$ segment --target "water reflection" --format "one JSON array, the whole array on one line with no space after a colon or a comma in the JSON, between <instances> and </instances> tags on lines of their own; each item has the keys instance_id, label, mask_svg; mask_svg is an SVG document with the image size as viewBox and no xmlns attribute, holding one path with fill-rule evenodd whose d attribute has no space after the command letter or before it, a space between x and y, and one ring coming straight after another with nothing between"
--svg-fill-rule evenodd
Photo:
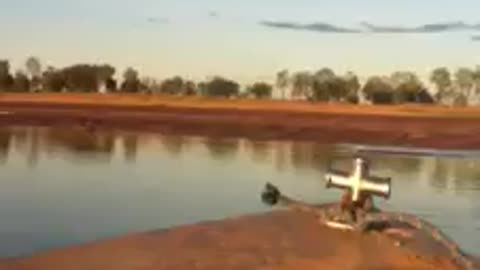
<instances>
[{"instance_id":1,"label":"water reflection","mask_svg":"<svg viewBox=\"0 0 480 270\"><path fill-rule=\"evenodd\" d=\"M265 162L269 160L270 150L272 148L272 144L270 142L262 141L247 141L246 143L245 141L246 147L246 148L250 150L249 152L255 162Z\"/></svg>"},{"instance_id":2,"label":"water reflection","mask_svg":"<svg viewBox=\"0 0 480 270\"><path fill-rule=\"evenodd\" d=\"M29 167L35 167L39 160L68 154L72 160L110 161L115 152L119 150L115 142L119 141L122 146L124 159L130 162L135 162L139 153L152 147L147 138L151 138L160 143L165 151L172 157L181 155L188 145L203 145L210 157L216 160L233 160L241 152L245 152L255 163L269 163L279 172L291 170L324 172L332 158L350 157L352 153L339 151L335 146L309 142L252 141L228 138L201 138L197 140L182 135L168 136L157 134L129 133L117 131L98 131L93 132L80 128L0 128L0 165L5 165L11 150L18 152L24 157ZM372 169L383 174L401 175L402 181L426 181L430 187L440 192L450 189L458 191L476 189L480 189L480 159L468 159L421 157L414 157L379 155L371 155L367 153L363 154L373 161ZM348 159L340 160L336 164L348 171L351 164Z\"/></svg>"},{"instance_id":3,"label":"water reflection","mask_svg":"<svg viewBox=\"0 0 480 270\"><path fill-rule=\"evenodd\" d=\"M136 160L138 149L138 136L134 134L126 134L122 136L122 139L124 151L125 160L130 161L128 162L133 162Z\"/></svg>"},{"instance_id":4,"label":"water reflection","mask_svg":"<svg viewBox=\"0 0 480 270\"><path fill-rule=\"evenodd\" d=\"M161 136L160 140L164 148L169 154L173 156L177 156L181 155L185 147L187 147L188 143L188 139L184 136L180 135L173 135L169 136Z\"/></svg>"},{"instance_id":5,"label":"water reflection","mask_svg":"<svg viewBox=\"0 0 480 270\"><path fill-rule=\"evenodd\" d=\"M8 158L8 154L10 147L11 139L12 137L10 133L6 130L0 130L0 164L4 164Z\"/></svg>"},{"instance_id":6,"label":"water reflection","mask_svg":"<svg viewBox=\"0 0 480 270\"><path fill-rule=\"evenodd\" d=\"M206 138L203 142L209 153L212 158L216 160L222 160L229 161L235 158L235 156L239 150L240 142L238 139L226 138Z\"/></svg>"}]
</instances>

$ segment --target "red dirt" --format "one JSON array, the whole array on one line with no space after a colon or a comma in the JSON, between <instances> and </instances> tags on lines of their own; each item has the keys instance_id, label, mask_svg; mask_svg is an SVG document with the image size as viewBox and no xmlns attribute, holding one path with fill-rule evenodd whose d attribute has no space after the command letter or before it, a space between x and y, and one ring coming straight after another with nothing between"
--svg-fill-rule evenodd
<instances>
[{"instance_id":1,"label":"red dirt","mask_svg":"<svg viewBox=\"0 0 480 270\"><path fill-rule=\"evenodd\" d=\"M280 269L284 270L309 269L410 269L414 270L441 269L449 270L457 269L443 249L425 238L417 237L409 246L395 247L392 239L376 234L364 235L333 230L319 226L311 215L281 211L255 216L249 216L221 221L204 223L167 230L143 233L109 241L46 253L23 259L0 262L0 270L36 270L51 269L74 270L103 270L107 269L124 270L163 270L198 269L203 270L248 269Z\"/></svg>"},{"instance_id":2,"label":"red dirt","mask_svg":"<svg viewBox=\"0 0 480 270\"><path fill-rule=\"evenodd\" d=\"M120 97L92 96L17 96L13 95L0 97L0 111L8 111L10 114L0 114L0 125L68 125L87 124L89 128L101 127L155 131L166 133L207 136L228 136L267 140L271 139L306 140L327 143L353 143L385 145L431 147L442 149L480 149L480 109L450 109L442 107L425 107L413 106L389 107L333 105L314 105L306 103L289 102L217 101L205 101L193 99L171 100L167 98L157 98L152 101L145 97Z\"/></svg>"}]
</instances>

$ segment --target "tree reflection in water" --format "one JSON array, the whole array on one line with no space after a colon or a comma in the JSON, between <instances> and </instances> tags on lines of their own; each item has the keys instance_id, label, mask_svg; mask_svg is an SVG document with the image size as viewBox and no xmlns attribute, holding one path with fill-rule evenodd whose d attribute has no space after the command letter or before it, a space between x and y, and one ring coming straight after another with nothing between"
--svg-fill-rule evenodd
<instances>
[{"instance_id":1,"label":"tree reflection in water","mask_svg":"<svg viewBox=\"0 0 480 270\"><path fill-rule=\"evenodd\" d=\"M238 139L228 138L206 138L203 142L208 151L210 155L213 159L218 160L230 161L234 159L239 149L240 143Z\"/></svg>"},{"instance_id":2,"label":"tree reflection in water","mask_svg":"<svg viewBox=\"0 0 480 270\"><path fill-rule=\"evenodd\" d=\"M0 164L5 164L8 159L8 153L9 155L11 141L12 135L10 130L1 129L0 132Z\"/></svg>"},{"instance_id":3,"label":"tree reflection in water","mask_svg":"<svg viewBox=\"0 0 480 270\"><path fill-rule=\"evenodd\" d=\"M258 162L265 162L269 160L269 156L271 152L272 146L272 142L264 141L245 141L245 146L248 151L248 152L252 157L253 161Z\"/></svg>"},{"instance_id":4,"label":"tree reflection in water","mask_svg":"<svg viewBox=\"0 0 480 270\"><path fill-rule=\"evenodd\" d=\"M129 134L125 134L121 135L123 145L124 153L125 160L129 162L134 162L136 159L138 151L139 136L137 134L131 133L127 133Z\"/></svg>"},{"instance_id":5,"label":"tree reflection in water","mask_svg":"<svg viewBox=\"0 0 480 270\"><path fill-rule=\"evenodd\" d=\"M165 136L161 136L160 139L162 144L164 148L171 156L175 156L177 157L181 155L184 149L188 144L188 140L185 136L179 135L167 135Z\"/></svg>"},{"instance_id":6,"label":"tree reflection in water","mask_svg":"<svg viewBox=\"0 0 480 270\"><path fill-rule=\"evenodd\" d=\"M0 162L4 164L8 161L9 155L13 152L25 157L28 166L35 166L41 157L46 154L79 160L94 162L110 161L116 149L115 142L117 138L122 142L125 159L129 161L136 160L138 153L147 147L141 139L141 133L125 133L103 130L96 130L92 132L82 128L68 127L43 128L35 127L23 127L7 128L0 128ZM183 154L189 154L187 145L192 144L205 147L211 158L218 160L232 161L238 154L247 155L255 162L270 163L280 172L295 170L309 170L321 173L325 172L331 159L343 156L335 146L311 142L253 141L228 138L202 138L198 141L185 136L175 135L159 136L164 149L173 157ZM470 190L480 190L480 159L468 158L453 158L381 155L366 155L373 161L372 169L382 175L389 174L395 179L397 177L403 181L424 181L438 192L450 190L457 192L464 192ZM344 170L349 170L350 162L346 159L338 165ZM241 140L246 150L239 153Z\"/></svg>"},{"instance_id":7,"label":"tree reflection in water","mask_svg":"<svg viewBox=\"0 0 480 270\"><path fill-rule=\"evenodd\" d=\"M296 143L290 143L290 156L291 164L295 169L300 170L313 170L322 172L326 171L328 163L334 156L334 150L333 146L327 145L323 145L318 143L304 142Z\"/></svg>"},{"instance_id":8,"label":"tree reflection in water","mask_svg":"<svg viewBox=\"0 0 480 270\"><path fill-rule=\"evenodd\" d=\"M86 161L110 161L115 147L115 133L107 131L99 132L101 131L90 132L82 128L73 128L49 128L43 135L43 141L46 147L46 152L53 155L58 151L70 154L75 159Z\"/></svg>"}]
</instances>

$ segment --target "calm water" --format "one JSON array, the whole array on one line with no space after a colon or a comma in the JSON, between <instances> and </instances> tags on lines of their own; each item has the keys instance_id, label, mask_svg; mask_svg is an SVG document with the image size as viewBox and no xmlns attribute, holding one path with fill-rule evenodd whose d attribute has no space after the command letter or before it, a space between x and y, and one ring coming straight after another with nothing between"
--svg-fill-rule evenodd
<instances>
[{"instance_id":1,"label":"calm water","mask_svg":"<svg viewBox=\"0 0 480 270\"><path fill-rule=\"evenodd\" d=\"M323 174L329 157L348 153L352 147L290 142L254 142L243 140L232 140L118 132L88 133L80 129L13 128L0 130L0 163L2 175L0 182L0 257L18 256L120 236L124 234L270 210L260 203L259 194L267 180L279 186L287 194L314 203L329 202L338 198L338 191L324 189ZM474 155L438 157L415 155L387 155L381 151L371 151L374 174L393 177L393 195L390 201L376 200L384 208L413 212L437 224L468 250L478 254L480 249L480 157Z\"/></svg>"}]
</instances>

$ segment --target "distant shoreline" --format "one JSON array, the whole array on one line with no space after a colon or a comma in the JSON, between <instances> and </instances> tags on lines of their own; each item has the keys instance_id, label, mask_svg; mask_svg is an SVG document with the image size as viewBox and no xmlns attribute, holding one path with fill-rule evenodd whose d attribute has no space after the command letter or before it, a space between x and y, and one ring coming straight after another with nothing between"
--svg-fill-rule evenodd
<instances>
[{"instance_id":1,"label":"distant shoreline","mask_svg":"<svg viewBox=\"0 0 480 270\"><path fill-rule=\"evenodd\" d=\"M61 94L1 94L0 99L0 125L6 126L17 125L47 126L52 125L82 125L94 131L98 128L131 129L141 131L151 131L172 134L224 137L240 137L259 140L285 140L316 141L322 143L344 143L417 147L442 149L469 150L480 149L480 108L471 107L461 108L421 105L382 106L310 103L303 101L286 101L230 100L178 97L166 97L143 95Z\"/></svg>"}]
</instances>

